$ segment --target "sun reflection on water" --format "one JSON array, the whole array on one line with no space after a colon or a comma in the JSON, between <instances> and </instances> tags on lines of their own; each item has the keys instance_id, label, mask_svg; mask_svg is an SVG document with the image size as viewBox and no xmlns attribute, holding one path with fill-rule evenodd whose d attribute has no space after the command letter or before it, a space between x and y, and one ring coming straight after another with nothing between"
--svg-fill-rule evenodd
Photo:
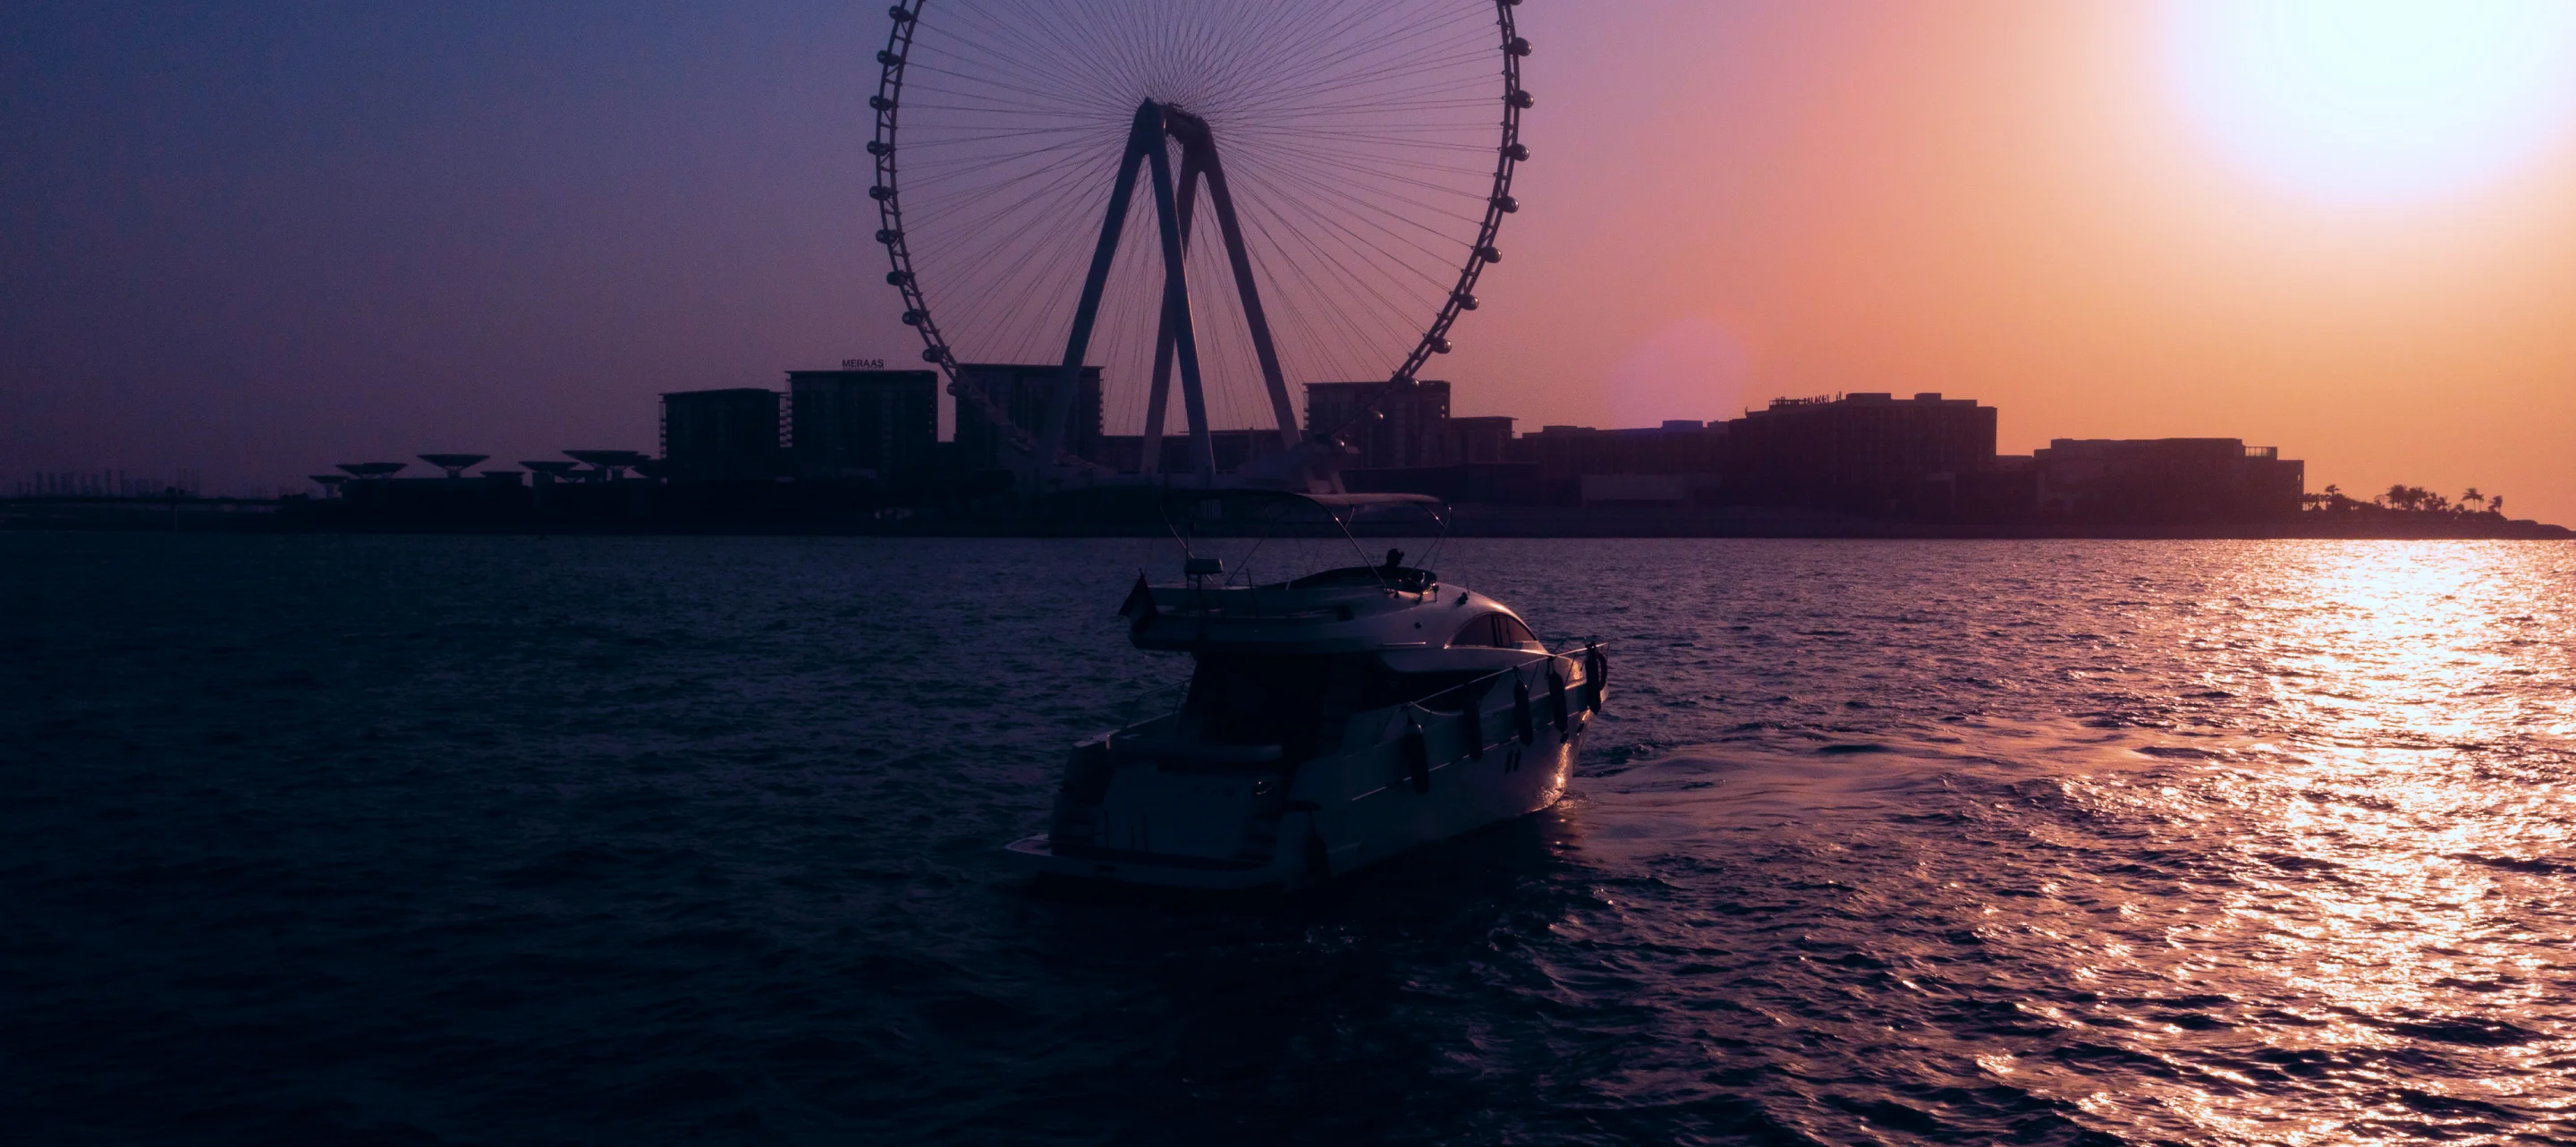
<instances>
[{"instance_id":1,"label":"sun reflection on water","mask_svg":"<svg viewBox=\"0 0 2576 1147\"><path fill-rule=\"evenodd\" d=\"M1812 614L1891 650L1803 648L1825 625L1778 626L1714 685L1762 698L1733 708L1705 754L1645 755L1584 786L1590 862L1622 869L1670 852L1787 866L1807 882L1869 889L1882 914L1854 910L1847 933L1805 920L1798 967L1830 937L1889 965L1884 993L1821 973L1817 985L1790 984L1774 964L1743 982L1770 993L1762 1013L1857 1042L1882 1029L1906 1031L1909 1054L1942 1055L1955 1085L2030 1096L2128 1142L2280 1143L2545 1141L2576 1122L2576 793L2576 701L2567 635L2576 634L2576 562L2563 547L2445 543L2215 543L2195 546L2069 547L2049 575L2030 574L2026 557L1962 555L1955 575L1919 575L1900 616L1972 641L1864 629L1847 599ZM1696 648L1746 641L1781 604L1758 600L1714 618L1739 624ZM1847 1029L1798 1011L1798 999L1858 1002ZM2008 574L2031 583L1988 604L1962 592ZM1857 740L1888 756L1819 756L1815 742ZM1916 722L1872 716L1891 701L1948 714ZM1869 866L1890 851L1911 857L1901 876ZM1745 933L1720 924L1696 934L1741 944Z\"/></svg>"},{"instance_id":2,"label":"sun reflection on water","mask_svg":"<svg viewBox=\"0 0 2576 1147\"><path fill-rule=\"evenodd\" d=\"M2477 1130L2497 1104L2525 1100L2532 1072L2576 1050L2565 1020L2566 954L2543 946L2555 937L2528 926L2535 880L2563 880L2572 867L2568 801L2548 771L2525 768L2535 754L2563 766L2571 697L2529 684L2558 674L2565 651L2534 641L2531 609L2555 605L2517 564L2484 547L2393 543L2297 551L2270 572L2271 592L2202 603L2193 637L2222 662L2265 673L2268 719L2242 751L2219 758L2194 784L2160 793L2176 806L2217 804L2239 817L2231 866L2210 889L2217 909L2164 929L2172 979L2242 1001L2248 975L2273 980L2274 1017L2256 1027L2263 1045L2208 1058L2303 1065L2343 1077L2342 1113L2320 1115L2299 1070L2262 1080L2205 1061L2204 1081L2163 1096L2162 1106L2213 1137L2244 1141L2333 1142L2383 1133L2398 1122ZM2403 1071L2428 1045L2473 1048L2500 1070L2466 1078ZM2563 892L2551 913L2565 920Z\"/></svg>"}]
</instances>

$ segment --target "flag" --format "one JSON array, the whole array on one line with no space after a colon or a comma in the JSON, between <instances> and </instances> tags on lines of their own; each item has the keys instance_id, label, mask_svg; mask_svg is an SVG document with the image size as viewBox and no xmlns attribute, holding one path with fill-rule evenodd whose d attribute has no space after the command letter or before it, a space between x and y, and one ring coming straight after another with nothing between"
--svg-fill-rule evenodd
<instances>
[{"instance_id":1,"label":"flag","mask_svg":"<svg viewBox=\"0 0 2576 1147\"><path fill-rule=\"evenodd\" d=\"M1132 618L1132 629L1140 632L1158 618L1159 612L1154 602L1149 585L1141 570L1134 587L1118 611L1119 616Z\"/></svg>"}]
</instances>

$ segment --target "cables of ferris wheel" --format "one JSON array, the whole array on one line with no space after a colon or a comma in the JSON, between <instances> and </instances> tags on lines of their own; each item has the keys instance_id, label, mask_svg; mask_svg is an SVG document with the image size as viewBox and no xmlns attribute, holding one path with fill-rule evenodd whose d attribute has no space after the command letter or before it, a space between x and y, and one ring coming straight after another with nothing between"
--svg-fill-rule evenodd
<instances>
[{"instance_id":1,"label":"cables of ferris wheel","mask_svg":"<svg viewBox=\"0 0 2576 1147\"><path fill-rule=\"evenodd\" d=\"M1419 216L1431 215L1470 225L1482 219L1481 213L1469 215L1380 186L1375 200L1352 191L1351 184L1365 184L1365 171L1353 167L1341 178L1332 178L1313 170L1320 165L1285 162L1263 156L1251 158L1246 165L1267 184L1285 193L1294 192L1322 218L1338 217L1342 212L1325 213L1320 209L1338 201L1359 213L1355 221L1443 263L1455 263L1466 247L1455 235L1424 224ZM1433 240L1458 245L1457 253L1426 246L1389 226L1387 220L1403 223L1430 234ZM1410 213L1384 201L1393 201L1416 209Z\"/></svg>"},{"instance_id":2,"label":"cables of ferris wheel","mask_svg":"<svg viewBox=\"0 0 2576 1147\"><path fill-rule=\"evenodd\" d=\"M1081 180L1088 174L1085 163L1065 163L1012 176L992 188L980 189L969 206L940 220L941 206L927 206L923 214L953 227L962 223L954 242L963 243L989 238L991 233L988 229L1008 217L1049 196L1077 196L1081 194ZM1002 193L1024 183L1030 184L1016 198L1003 198ZM924 245L928 251L958 250L938 242Z\"/></svg>"},{"instance_id":3,"label":"cables of ferris wheel","mask_svg":"<svg viewBox=\"0 0 2576 1147\"><path fill-rule=\"evenodd\" d=\"M1326 329L1325 341L1337 341L1338 355L1328 356L1346 363L1363 363L1369 355L1358 340L1359 333L1375 326L1380 335L1393 333L1402 338L1401 332L1392 332L1385 326L1384 310L1365 310L1355 315L1348 304L1348 291L1339 288L1357 278L1304 230L1281 216L1262 196L1254 198L1255 211L1270 218L1254 224L1292 266L1308 289L1295 295L1300 302L1317 304L1332 314L1334 320ZM1268 223L1279 222L1282 231L1302 245L1309 259L1299 258L1295 247L1275 241ZM1316 275L1316 263L1329 264L1338 272L1329 288Z\"/></svg>"},{"instance_id":4,"label":"cables of ferris wheel","mask_svg":"<svg viewBox=\"0 0 2576 1147\"><path fill-rule=\"evenodd\" d=\"M1112 61L1111 75L1133 79L1161 80L1160 76L1150 76L1155 58L1151 41L1154 30L1161 24L1131 0L1123 17L1104 14L1095 19L1099 27L1112 33L1120 52L1119 57Z\"/></svg>"},{"instance_id":5,"label":"cables of ferris wheel","mask_svg":"<svg viewBox=\"0 0 2576 1147\"><path fill-rule=\"evenodd\" d=\"M967 36L948 36L917 43L906 63L906 88L919 84L926 88L963 91L1005 86L1027 92L1046 106L1082 106L1087 92L1097 90L1077 83L1076 62L1039 45L1022 44L1038 57L1015 68L999 64L999 60L1022 60L1027 55L1009 46ZM951 75L961 83L952 89L940 79ZM923 77L912 76L913 68L922 68Z\"/></svg>"},{"instance_id":6,"label":"cables of ferris wheel","mask_svg":"<svg viewBox=\"0 0 2576 1147\"><path fill-rule=\"evenodd\" d=\"M959 309L963 329L991 332L985 340L1023 330L1030 308L1060 305L1046 285L1062 282L1084 262L1086 254L1073 244L1057 243L1035 252L1014 252L999 244L986 244L972 259L960 258L961 283L965 284ZM1049 224L1049 217L1038 216L1031 223Z\"/></svg>"},{"instance_id":7,"label":"cables of ferris wheel","mask_svg":"<svg viewBox=\"0 0 2576 1147\"><path fill-rule=\"evenodd\" d=\"M1365 161L1344 161L1339 154L1292 147L1280 147L1281 151L1313 161L1311 165L1333 165L1361 178L1374 177L1384 197L1406 203L1449 219L1472 224L1482 222L1482 201L1486 198L1481 189L1473 192L1414 178L1386 175L1372 171ZM1460 200L1477 201L1480 210L1469 212L1385 189L1383 185L1390 182L1450 195ZM1445 238L1454 237L1444 233L1435 233Z\"/></svg>"},{"instance_id":8,"label":"cables of ferris wheel","mask_svg":"<svg viewBox=\"0 0 2576 1147\"><path fill-rule=\"evenodd\" d=\"M1383 256L1385 260L1421 278L1427 287L1444 288L1448 281L1445 274L1425 274L1417 261L1405 258L1351 228L1355 226L1365 227L1385 237L1387 242L1410 248L1428 257L1445 270L1453 268L1469 253L1469 245L1436 228L1383 208L1368 200L1328 186L1314 186L1313 194L1339 200L1355 209L1348 224L1339 224L1356 240ZM1454 249L1445 252L1399 231L1385 223L1369 217L1369 213L1379 214L1411 227Z\"/></svg>"},{"instance_id":9,"label":"cables of ferris wheel","mask_svg":"<svg viewBox=\"0 0 2576 1147\"><path fill-rule=\"evenodd\" d=\"M1339 289L1323 295L1343 318L1342 329L1356 337L1360 332L1372 330L1390 346L1408 348L1419 339L1419 331L1397 325L1391 316L1413 310L1381 288L1382 279L1360 274L1336 252L1311 238L1306 231L1300 230L1298 236L1315 256L1337 272ZM1362 293L1377 304L1373 307L1362 307L1355 316L1342 303L1343 297Z\"/></svg>"},{"instance_id":10,"label":"cables of ferris wheel","mask_svg":"<svg viewBox=\"0 0 2576 1147\"><path fill-rule=\"evenodd\" d=\"M1327 52L1286 55L1294 66L1283 78L1283 82L1300 82L1310 75L1325 73L1347 62L1379 53L1400 57L1407 42L1444 31L1436 25L1422 24L1407 30L1384 36L1350 36L1343 39L1341 48ZM1356 12L1340 28L1331 30L1336 34L1354 29L1366 12Z\"/></svg>"},{"instance_id":11,"label":"cables of ferris wheel","mask_svg":"<svg viewBox=\"0 0 2576 1147\"><path fill-rule=\"evenodd\" d=\"M1355 255L1374 255L1370 265L1383 272L1400 269L1418 276L1422 274L1409 261L1362 235L1336 216L1309 209L1307 217L1313 226L1324 228L1347 239ZM1273 185L1284 191L1302 189L1312 196L1330 196L1348 201L1347 197L1334 195L1318 181L1275 173ZM1449 256L1415 243L1415 248L1424 254L1445 263L1455 261ZM1301 209L1307 209L1312 200L1300 196L1297 200ZM1382 225L1369 222L1370 226L1385 231ZM1301 234L1310 232L1312 227L1300 228Z\"/></svg>"},{"instance_id":12,"label":"cables of ferris wheel","mask_svg":"<svg viewBox=\"0 0 2576 1147\"><path fill-rule=\"evenodd\" d=\"M1009 287L1016 284L1022 297L1036 292L1040 277L1025 274L1025 265L1009 274L986 274L1017 241L1039 227L1050 227L1081 202L1081 188L1085 180L1078 164L1072 172L1058 175L1056 186L1040 190L1046 197L1046 208L1028 211L1017 227L999 234L987 227L963 228L958 239L931 247L924 254L953 259L960 288L949 297L957 300L958 330L972 330L998 303L1014 313L1023 308L1010 304ZM1048 264L1062 264L1067 245L1058 243L1043 261ZM1037 200L1035 195L1023 198L1016 206L1025 206ZM1038 262L1022 256L1022 264ZM981 218L996 218L989 212Z\"/></svg>"},{"instance_id":13,"label":"cables of ferris wheel","mask_svg":"<svg viewBox=\"0 0 2576 1147\"><path fill-rule=\"evenodd\" d=\"M1317 113L1373 112L1387 108L1429 108L1433 107L1480 108L1492 106L1492 97L1463 95L1464 86L1459 80L1435 77L1426 79L1419 74L1407 72L1405 76L1416 81L1408 86L1364 87L1354 83L1320 91L1317 95L1328 97L1309 102L1277 105L1268 110L1272 118L1283 121Z\"/></svg>"},{"instance_id":14,"label":"cables of ferris wheel","mask_svg":"<svg viewBox=\"0 0 2576 1147\"><path fill-rule=\"evenodd\" d=\"M1251 70L1273 58L1265 46L1275 44L1282 38L1277 33L1278 27L1291 19L1290 5L1271 3L1256 6L1257 19L1245 22L1230 43L1227 57L1211 75L1210 84L1217 90L1241 90L1242 81Z\"/></svg>"},{"instance_id":15,"label":"cables of ferris wheel","mask_svg":"<svg viewBox=\"0 0 2576 1147\"><path fill-rule=\"evenodd\" d=\"M1447 286L1444 278L1423 273L1410 261L1396 254L1336 218L1318 213L1314 218L1343 235L1360 248L1379 256L1381 269L1389 264L1425 281L1434 288ZM1295 183L1315 195L1330 197L1364 210L1379 211L1383 209L1320 181L1281 172L1274 173L1281 185ZM1384 234L1393 242L1399 242L1444 263L1453 262L1453 257L1397 234L1385 225L1361 216L1357 221ZM1464 255L1464 244L1460 244L1460 253Z\"/></svg>"},{"instance_id":16,"label":"cables of ferris wheel","mask_svg":"<svg viewBox=\"0 0 2576 1147\"><path fill-rule=\"evenodd\" d=\"M1064 140L1035 147L997 154L964 154L941 159L933 146L931 156L910 158L903 167L899 190L908 198L920 198L919 193L933 189L940 184L989 172L1005 165L1058 152L1090 151L1081 140ZM987 136L961 142L984 143L999 142L1002 137ZM1062 158L1078 159L1079 155ZM1043 133L1051 137L1059 133Z\"/></svg>"},{"instance_id":17,"label":"cables of ferris wheel","mask_svg":"<svg viewBox=\"0 0 2576 1147\"><path fill-rule=\"evenodd\" d=\"M1004 80L1049 102L1079 103L1086 89L1069 79L1081 62L1062 54L1060 43L1028 39L1021 29L1010 27L994 28L987 24L982 30L995 34L990 37L975 37L972 12L960 12L962 26L950 35L935 35L926 43L917 40L907 59L907 83L910 68L937 61L950 64L959 77L988 84ZM991 42L992 38L1012 40L1037 57L1036 66L1009 68L994 62L1015 57Z\"/></svg>"},{"instance_id":18,"label":"cables of ferris wheel","mask_svg":"<svg viewBox=\"0 0 2576 1147\"><path fill-rule=\"evenodd\" d=\"M1313 72L1312 66L1302 69L1295 65L1300 61L1311 61L1318 54L1310 45L1327 42L1325 37L1352 29L1366 12L1346 13L1339 23L1308 18L1291 27L1303 37L1293 39L1273 34L1241 35L1236 39L1238 68L1226 73L1230 80L1240 78L1234 89L1241 90L1257 86L1271 91L1301 81L1303 72ZM1275 16L1285 16L1285 6L1273 5L1270 12ZM1249 70L1255 65L1268 65L1257 70ZM1250 49L1259 46L1257 53Z\"/></svg>"},{"instance_id":19,"label":"cables of ferris wheel","mask_svg":"<svg viewBox=\"0 0 2576 1147\"><path fill-rule=\"evenodd\" d=\"M906 87L913 92L946 96L995 91L1015 92L1032 100L1052 103L1072 103L1063 92L1050 92L984 75L973 75L916 59L905 63ZM956 80L958 86L952 88L940 82L941 78ZM927 82L917 79L916 75L931 77ZM907 107L919 106L908 102Z\"/></svg>"},{"instance_id":20,"label":"cables of ferris wheel","mask_svg":"<svg viewBox=\"0 0 2576 1147\"><path fill-rule=\"evenodd\" d=\"M1355 58L1347 55L1337 59L1302 59L1297 67L1286 72L1283 79L1297 81L1310 90L1355 90L1368 81L1397 76L1416 78L1435 75L1445 69L1459 74L1445 83L1452 87L1489 81L1490 74L1479 67L1471 75L1466 67L1490 63L1493 50L1492 42L1478 34L1457 36L1447 41L1427 46L1427 51L1443 54L1392 54L1382 65L1361 61L1367 69L1330 76L1331 85L1303 84L1306 77L1323 73L1328 68ZM1384 49L1389 43L1371 44L1373 50Z\"/></svg>"},{"instance_id":21,"label":"cables of ferris wheel","mask_svg":"<svg viewBox=\"0 0 2576 1147\"><path fill-rule=\"evenodd\" d=\"M1250 195L1260 212L1278 223L1281 231L1293 239L1314 259L1330 265L1341 280L1369 291L1383 305L1391 301L1364 276L1354 273L1348 264L1318 241L1317 231L1331 228L1330 222L1293 196L1273 197L1264 189ZM1341 305L1345 292L1338 290L1324 290L1316 293L1344 315L1344 330L1356 331L1377 325L1383 333L1398 333L1383 327L1385 311L1377 308L1365 310L1366 320L1349 316ZM1314 263L1300 260L1300 271L1313 279ZM1279 242L1278 249L1293 255L1294 248ZM1288 213L1292 210L1303 219L1292 219ZM1272 230L1265 225L1262 230L1269 236ZM1382 276L1383 268L1371 268Z\"/></svg>"},{"instance_id":22,"label":"cables of ferris wheel","mask_svg":"<svg viewBox=\"0 0 2576 1147\"><path fill-rule=\"evenodd\" d=\"M1371 171L1364 161L1350 162L1323 161L1308 166L1323 166L1327 163L1344 173L1345 185L1363 184L1377 190L1387 198L1407 204L1427 213L1473 227L1482 221L1490 190L1482 187L1469 191L1453 186L1445 186L1417 178ZM1446 206L1432 200L1415 197L1418 192L1445 196L1459 202ZM1459 236L1443 233L1441 238L1455 238ZM1465 204L1473 204L1474 210L1466 209Z\"/></svg>"},{"instance_id":23,"label":"cables of ferris wheel","mask_svg":"<svg viewBox=\"0 0 2576 1147\"><path fill-rule=\"evenodd\" d=\"M1077 90L1100 91L1113 87L1114 77L1096 53L1079 51L1074 47L1082 41L1079 28L1065 28L1049 5L1039 4L1034 10L1015 13L1016 18L995 19L971 5L955 5L946 12L956 18L961 29L969 25L986 34L982 42L1001 48L1004 41L1020 50L957 54L973 58L1025 60L1032 66L1020 70L1040 75L1061 76ZM1032 35L1031 27L1045 27L1049 35ZM968 36L959 35L960 43L968 42ZM1088 84L1079 82L1088 73Z\"/></svg>"},{"instance_id":24,"label":"cables of ferris wheel","mask_svg":"<svg viewBox=\"0 0 2576 1147\"><path fill-rule=\"evenodd\" d=\"M1040 285L1061 282L1084 261L1083 254L1070 245L1057 244L1034 259L1022 257L1004 266L1000 251L965 267L966 281L980 286L970 289L960 310L963 330L986 331L974 348L981 357L992 358L991 350L1006 346L1014 352L1001 358L1028 357L1029 349L1024 341L1027 333L1039 331L1031 312L1064 305L1064 301Z\"/></svg>"},{"instance_id":25,"label":"cables of ferris wheel","mask_svg":"<svg viewBox=\"0 0 2576 1147\"><path fill-rule=\"evenodd\" d=\"M1269 280L1264 298L1269 299L1274 336L1280 340L1283 358L1308 363L1308 371L1328 376L1337 372L1350 347L1320 347L1319 330L1345 334L1352 329L1346 319L1328 324L1315 324L1306 313L1309 306L1320 301L1330 307L1334 294L1317 290L1314 277L1295 257L1296 253L1274 242L1257 205L1247 224L1276 258L1262 261L1255 273ZM1290 290L1292 274L1303 290Z\"/></svg>"},{"instance_id":26,"label":"cables of ferris wheel","mask_svg":"<svg viewBox=\"0 0 2576 1147\"><path fill-rule=\"evenodd\" d=\"M1447 151L1485 155L1494 154L1492 146L1461 143L1438 137L1464 134L1454 125L1425 125L1411 130L1421 135L1365 133L1318 128L1303 128L1290 131L1238 131L1235 138L1259 142L1272 139L1309 140L1318 154L1334 156L1375 168L1377 161L1390 157L1401 158L1408 152ZM1451 167L1445 168L1463 176L1488 176L1491 167ZM1469 194L1466 188L1449 184L1425 184L1433 189ZM1431 139L1421 136L1439 133Z\"/></svg>"},{"instance_id":27,"label":"cables of ferris wheel","mask_svg":"<svg viewBox=\"0 0 2576 1147\"><path fill-rule=\"evenodd\" d=\"M1471 137L1489 135L1494 129L1490 123L1457 119L1421 120L1408 124L1374 124L1365 128L1338 126L1334 121L1310 122L1304 118L1233 126L1233 135L1257 139L1305 137L1376 145L1393 149L1432 147L1444 150L1493 154L1496 148L1489 142Z\"/></svg>"}]
</instances>

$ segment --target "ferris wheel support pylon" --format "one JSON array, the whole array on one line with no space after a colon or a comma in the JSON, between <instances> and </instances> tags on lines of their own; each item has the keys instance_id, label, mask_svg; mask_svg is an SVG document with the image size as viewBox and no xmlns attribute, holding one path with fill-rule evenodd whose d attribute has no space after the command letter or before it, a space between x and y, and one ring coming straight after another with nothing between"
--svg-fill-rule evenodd
<instances>
[{"instance_id":1,"label":"ferris wheel support pylon","mask_svg":"<svg viewBox=\"0 0 2576 1147\"><path fill-rule=\"evenodd\" d=\"M1198 117L1167 108L1166 125L1183 147L1185 171L1193 157L1207 185L1228 255L1231 270L1281 439L1282 449L1293 448L1299 439L1296 418L1219 153L1208 125Z\"/></svg>"},{"instance_id":2,"label":"ferris wheel support pylon","mask_svg":"<svg viewBox=\"0 0 2576 1147\"><path fill-rule=\"evenodd\" d=\"M1206 185L1284 452L1296 449L1301 436L1213 134L1201 118L1151 99L1141 102L1135 117L1038 445L1038 459L1052 459L1060 453L1081 370L1141 165L1150 170L1164 271L1163 302L1141 471L1152 474L1158 467L1162 431L1169 399L1169 369L1178 359L1195 475L1203 482L1214 482L1216 469L1184 259L1200 184ZM1181 166L1176 180L1164 141L1167 135L1181 146Z\"/></svg>"},{"instance_id":3,"label":"ferris wheel support pylon","mask_svg":"<svg viewBox=\"0 0 2576 1147\"><path fill-rule=\"evenodd\" d=\"M1161 446L1169 403L1169 390L1176 351L1174 333L1166 312L1158 319L1156 346L1140 454L1139 474L1150 478L1160 471ZM1177 215L1185 251L1192 237L1198 180L1195 155L1184 153L1181 171Z\"/></svg>"},{"instance_id":4,"label":"ferris wheel support pylon","mask_svg":"<svg viewBox=\"0 0 2576 1147\"><path fill-rule=\"evenodd\" d=\"M1117 173L1102 230L1079 298L1068 345L1032 461L1040 474L1053 470L1059 457L1075 393L1123 226L1131 205L1139 164L1145 157L1137 139L1145 130L1146 110L1140 108ZM1159 121L1155 128L1159 145Z\"/></svg>"},{"instance_id":5,"label":"ferris wheel support pylon","mask_svg":"<svg viewBox=\"0 0 2576 1147\"><path fill-rule=\"evenodd\" d=\"M1191 431L1194 468L1202 483L1212 482L1216 472L1194 321L1192 316L1173 173L1162 139L1168 123L1162 105L1149 99L1139 107L1136 141L1130 146L1142 146L1151 170L1164 266L1163 323L1173 336L1182 385L1185 411Z\"/></svg>"}]
</instances>

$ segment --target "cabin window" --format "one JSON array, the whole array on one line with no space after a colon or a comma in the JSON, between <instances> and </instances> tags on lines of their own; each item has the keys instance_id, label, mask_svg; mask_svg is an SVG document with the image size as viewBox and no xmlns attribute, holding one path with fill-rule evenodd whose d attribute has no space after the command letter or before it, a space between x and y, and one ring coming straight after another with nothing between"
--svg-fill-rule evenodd
<instances>
[{"instance_id":1,"label":"cabin window","mask_svg":"<svg viewBox=\"0 0 2576 1147\"><path fill-rule=\"evenodd\" d=\"M1471 620L1449 642L1449 646L1516 648L1535 639L1530 630L1516 618L1500 613L1487 613Z\"/></svg>"}]
</instances>

